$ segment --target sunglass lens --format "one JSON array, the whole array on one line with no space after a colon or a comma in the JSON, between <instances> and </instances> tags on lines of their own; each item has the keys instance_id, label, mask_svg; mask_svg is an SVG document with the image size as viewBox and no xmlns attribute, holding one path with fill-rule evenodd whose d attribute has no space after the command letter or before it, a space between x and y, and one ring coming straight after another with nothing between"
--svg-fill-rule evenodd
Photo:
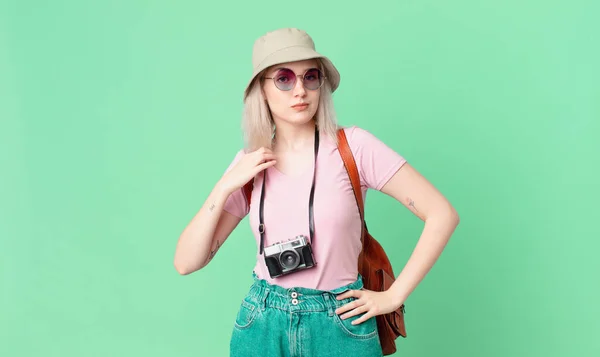
<instances>
[{"instance_id":1,"label":"sunglass lens","mask_svg":"<svg viewBox=\"0 0 600 357\"><path fill-rule=\"evenodd\" d=\"M282 69L277 72L277 73L275 77L275 83L278 88L285 91L291 90L294 87L296 78L294 72L288 69Z\"/></svg>"},{"instance_id":2,"label":"sunglass lens","mask_svg":"<svg viewBox=\"0 0 600 357\"><path fill-rule=\"evenodd\" d=\"M319 69L314 68L307 71L304 76L304 84L308 90L315 90L319 88L322 84L323 80L323 78L322 74Z\"/></svg>"}]
</instances>

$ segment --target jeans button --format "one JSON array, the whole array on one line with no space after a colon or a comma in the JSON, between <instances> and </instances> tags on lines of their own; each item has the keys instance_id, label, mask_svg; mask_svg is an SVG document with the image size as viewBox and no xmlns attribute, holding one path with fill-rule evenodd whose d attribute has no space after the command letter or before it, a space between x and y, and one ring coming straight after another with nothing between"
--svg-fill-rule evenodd
<instances>
[{"instance_id":1,"label":"jeans button","mask_svg":"<svg viewBox=\"0 0 600 357\"><path fill-rule=\"evenodd\" d=\"M294 299L293 298L291 302L293 305L297 305L298 304L298 300L295 298Z\"/></svg>"},{"instance_id":2,"label":"jeans button","mask_svg":"<svg viewBox=\"0 0 600 357\"><path fill-rule=\"evenodd\" d=\"M298 297L298 293L294 291L294 292L291 293L291 297L295 299L296 298Z\"/></svg>"}]
</instances>

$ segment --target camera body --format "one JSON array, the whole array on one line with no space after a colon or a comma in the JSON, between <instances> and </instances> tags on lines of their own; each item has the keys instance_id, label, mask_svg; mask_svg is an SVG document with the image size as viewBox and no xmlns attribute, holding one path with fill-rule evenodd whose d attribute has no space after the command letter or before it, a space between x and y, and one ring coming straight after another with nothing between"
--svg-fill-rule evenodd
<instances>
[{"instance_id":1,"label":"camera body","mask_svg":"<svg viewBox=\"0 0 600 357\"><path fill-rule=\"evenodd\" d=\"M272 278L292 273L293 272L310 268L316 265L313 254L312 248L306 236L299 235L294 238L284 242L278 242L268 247L264 247L264 256L266 265Z\"/></svg>"}]
</instances>

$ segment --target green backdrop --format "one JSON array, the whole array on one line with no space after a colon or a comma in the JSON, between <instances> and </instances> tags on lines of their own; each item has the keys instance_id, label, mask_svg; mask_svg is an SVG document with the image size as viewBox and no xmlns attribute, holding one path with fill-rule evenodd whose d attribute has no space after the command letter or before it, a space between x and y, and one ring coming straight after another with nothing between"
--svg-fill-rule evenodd
<instances>
[{"instance_id":1,"label":"green backdrop","mask_svg":"<svg viewBox=\"0 0 600 357\"><path fill-rule=\"evenodd\" d=\"M251 72L252 41L270 29L292 26L306 29L316 41L317 49L330 56L342 73L341 87L334 97L341 124L365 127L403 155L452 201L462 220L440 260L407 302L408 338L399 340L399 356L599 356L600 272L600 172L600 93L598 1L374 1L367 4L342 1L263 2L135 1L4 1L0 8L0 356L227 356L230 333L239 303L250 284L255 247L246 218L206 269L188 276L179 276L172 265L176 239L241 146L241 93ZM395 200L372 190L366 203L370 231L382 242L399 272L417 241L423 224Z\"/></svg>"}]
</instances>

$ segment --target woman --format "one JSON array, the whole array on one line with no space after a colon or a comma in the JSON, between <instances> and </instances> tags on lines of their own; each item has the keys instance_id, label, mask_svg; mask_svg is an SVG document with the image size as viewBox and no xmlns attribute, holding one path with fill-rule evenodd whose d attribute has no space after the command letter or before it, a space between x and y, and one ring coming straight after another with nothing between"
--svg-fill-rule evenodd
<instances>
[{"instance_id":1,"label":"woman","mask_svg":"<svg viewBox=\"0 0 600 357\"><path fill-rule=\"evenodd\" d=\"M249 214L251 227L257 242L257 262L253 273L254 282L242 303L236 319L230 346L231 356L382 356L375 316L397 310L434 264L459 221L457 213L446 199L401 156L367 131L355 126L343 129L359 170L363 196L368 188L379 190L399 201L426 223L421 237L410 259L389 290L380 293L363 289L362 279L357 270L357 261L361 248L361 221L352 188L338 149L336 135L337 127L331 95L339 86L340 76L332 61L316 52L312 38L304 31L287 28L267 33L255 42L253 52L254 70L244 94L245 111L243 120L247 143L246 150L240 150L199 211L179 237L174 264L180 274L189 274L206 266L243 217ZM252 189L250 202L246 199L244 186L250 182Z\"/></svg>"}]
</instances>

